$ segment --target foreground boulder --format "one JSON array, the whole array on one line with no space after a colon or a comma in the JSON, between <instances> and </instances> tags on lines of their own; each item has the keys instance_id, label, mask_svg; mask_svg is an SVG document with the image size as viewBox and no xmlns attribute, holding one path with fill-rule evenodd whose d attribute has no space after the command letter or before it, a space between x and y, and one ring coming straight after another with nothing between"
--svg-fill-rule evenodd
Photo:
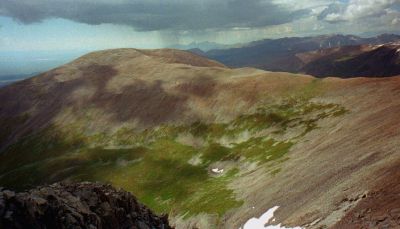
<instances>
[{"instance_id":1,"label":"foreground boulder","mask_svg":"<svg viewBox=\"0 0 400 229\"><path fill-rule=\"evenodd\" d=\"M99 228L105 229L108 228L117 229L121 228L144 229L154 229L159 228L166 229L171 228L168 223L167 216L158 216L146 207L138 202L136 198L129 193L121 190L116 190L112 186L95 183L87 183L69 184L59 183L49 186L36 188L27 192L16 193L12 191L0 189L0 228L86 228L92 229Z\"/></svg>"}]
</instances>

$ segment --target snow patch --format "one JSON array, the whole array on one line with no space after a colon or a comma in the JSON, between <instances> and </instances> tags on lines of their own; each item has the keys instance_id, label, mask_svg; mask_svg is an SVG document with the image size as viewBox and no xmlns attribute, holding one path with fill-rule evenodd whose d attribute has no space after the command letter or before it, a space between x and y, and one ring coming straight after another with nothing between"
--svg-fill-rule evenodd
<instances>
[{"instance_id":1,"label":"snow patch","mask_svg":"<svg viewBox=\"0 0 400 229\"><path fill-rule=\"evenodd\" d=\"M211 171L218 174L222 174L224 171L224 169L215 168L214 167Z\"/></svg>"},{"instance_id":2,"label":"snow patch","mask_svg":"<svg viewBox=\"0 0 400 229\"><path fill-rule=\"evenodd\" d=\"M275 222L274 214L275 212L279 207L280 206L276 206L270 209L259 218L252 218L246 222L242 228L239 229L303 229L300 227L289 228L282 226L280 225L282 224L274 225L267 225L269 221L274 222Z\"/></svg>"}]
</instances>

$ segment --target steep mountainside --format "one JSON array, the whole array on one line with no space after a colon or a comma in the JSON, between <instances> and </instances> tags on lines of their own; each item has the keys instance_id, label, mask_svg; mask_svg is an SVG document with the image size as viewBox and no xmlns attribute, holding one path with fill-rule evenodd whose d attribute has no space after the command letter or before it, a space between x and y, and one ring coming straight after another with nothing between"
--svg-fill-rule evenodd
<instances>
[{"instance_id":1,"label":"steep mountainside","mask_svg":"<svg viewBox=\"0 0 400 229\"><path fill-rule=\"evenodd\" d=\"M372 44L381 44L400 40L400 36L398 35L384 34L376 37L369 38L365 38L349 35L336 35L309 37L300 38L302 37L285 38L273 40L265 40L253 42L246 46L238 48L218 50L210 50L204 54L209 58L214 59L229 66L236 67L255 67L271 71L298 72L303 67L303 63L296 55L300 53L323 49L353 45Z\"/></svg>"},{"instance_id":2,"label":"steep mountainside","mask_svg":"<svg viewBox=\"0 0 400 229\"><path fill-rule=\"evenodd\" d=\"M398 150L400 123L397 116L400 111L400 77L341 79L333 78L317 79L310 76L285 73L274 73L250 68L230 69L220 64L186 52L171 50L153 50L119 49L92 53L51 71L0 89L0 187L23 189L59 181L101 181L130 191L142 202L158 213L168 213L171 224L177 228L239 228L252 217L259 217L269 209L278 206L275 223L312 228L332 227L341 223L352 224L352 212L374 201L385 201L397 195L397 190L384 186L381 195L373 196L382 182L391 178L400 161ZM396 207L391 205L373 211L391 212ZM393 196L384 194L392 191Z\"/></svg>"},{"instance_id":3,"label":"steep mountainside","mask_svg":"<svg viewBox=\"0 0 400 229\"><path fill-rule=\"evenodd\" d=\"M297 56L306 64L300 71L309 74L320 77L334 76L341 77L357 77L362 76L377 77L394 76L400 74L400 43L390 43L383 45L353 46L349 46L324 50L320 50L312 52L299 54Z\"/></svg>"}]
</instances>

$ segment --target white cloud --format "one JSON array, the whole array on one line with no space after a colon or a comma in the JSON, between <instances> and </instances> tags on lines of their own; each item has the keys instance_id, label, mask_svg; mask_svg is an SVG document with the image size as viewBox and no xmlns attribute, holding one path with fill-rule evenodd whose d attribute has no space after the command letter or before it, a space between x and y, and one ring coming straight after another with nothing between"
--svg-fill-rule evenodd
<instances>
[{"instance_id":1,"label":"white cloud","mask_svg":"<svg viewBox=\"0 0 400 229\"><path fill-rule=\"evenodd\" d=\"M400 3L400 0L350 0L347 4L338 2L331 5L325 9L321 16L325 21L331 22L350 21L354 21L370 17L380 17L388 14L389 10L394 10L390 8L395 5Z\"/></svg>"}]
</instances>

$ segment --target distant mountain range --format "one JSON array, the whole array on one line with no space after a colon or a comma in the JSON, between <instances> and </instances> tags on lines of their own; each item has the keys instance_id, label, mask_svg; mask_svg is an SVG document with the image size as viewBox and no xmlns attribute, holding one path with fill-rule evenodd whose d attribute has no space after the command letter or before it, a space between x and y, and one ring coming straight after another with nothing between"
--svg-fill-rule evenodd
<instances>
[{"instance_id":1,"label":"distant mountain range","mask_svg":"<svg viewBox=\"0 0 400 229\"><path fill-rule=\"evenodd\" d=\"M334 72L338 76L350 76L351 72L341 74L340 70L327 69L326 72L317 72L311 63L305 62L304 56L307 56L306 52L328 53L332 51L317 51L319 50L330 49L339 47L345 51L347 46L372 45L377 45L400 41L400 35L390 34L384 34L375 37L365 38L352 35L327 35L312 37L298 37L275 39L267 39L253 42L238 48L220 49L216 49L204 52L198 49L193 49L189 51L218 61L230 67L256 67L264 70L290 72L296 73L303 72L312 74L314 73L318 76L323 76L330 75L330 72ZM346 54L346 51L336 52L339 57L341 52ZM373 72L365 72L369 75L374 75ZM386 76L390 73L386 73L381 76ZM360 48L348 48L351 50ZM360 72L357 76L364 73ZM326 55L320 55L321 58ZM329 66L324 67L329 69Z\"/></svg>"},{"instance_id":2,"label":"distant mountain range","mask_svg":"<svg viewBox=\"0 0 400 229\"><path fill-rule=\"evenodd\" d=\"M221 44L214 42L209 42L205 41L207 42L193 42L189 44L186 45L178 44L171 45L169 48L171 48L183 50L187 50L198 49L204 52L216 49L222 49L237 48L242 46L242 44L238 44L230 45Z\"/></svg>"},{"instance_id":3,"label":"distant mountain range","mask_svg":"<svg viewBox=\"0 0 400 229\"><path fill-rule=\"evenodd\" d=\"M329 49L313 51L311 52L298 54L297 56L305 65L299 70L301 72L315 76L322 77L334 76L344 78L365 76L372 77L383 77L400 75L400 43L388 43L383 45L370 45L348 46L340 47Z\"/></svg>"}]
</instances>

